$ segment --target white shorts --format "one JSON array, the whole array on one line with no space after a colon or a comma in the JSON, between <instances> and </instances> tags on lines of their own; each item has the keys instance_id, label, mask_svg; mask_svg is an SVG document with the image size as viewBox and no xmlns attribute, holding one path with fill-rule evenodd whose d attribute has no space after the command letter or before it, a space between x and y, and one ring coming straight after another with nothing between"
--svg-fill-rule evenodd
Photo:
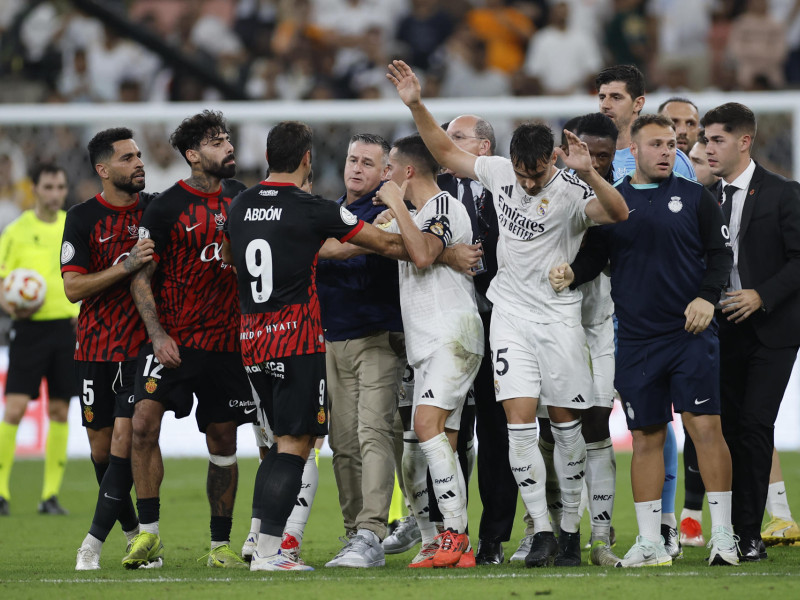
<instances>
[{"instance_id":1,"label":"white shorts","mask_svg":"<svg viewBox=\"0 0 800 600\"><path fill-rule=\"evenodd\" d=\"M607 408L613 408L614 394L615 356L613 319L609 317L601 323L584 326L584 331L587 339L591 361L594 384L595 405Z\"/></svg>"},{"instance_id":2,"label":"white shorts","mask_svg":"<svg viewBox=\"0 0 800 600\"><path fill-rule=\"evenodd\" d=\"M581 410L595 406L592 376L590 369L588 347L583 329L580 325L570 326L560 322L544 324L514 318L495 308L492 315L490 331L490 342L493 353L494 381L497 402L520 397L538 398L540 407L551 406Z\"/></svg>"},{"instance_id":3,"label":"white shorts","mask_svg":"<svg viewBox=\"0 0 800 600\"><path fill-rule=\"evenodd\" d=\"M462 411L483 357L465 350L459 343L450 343L438 349L434 353L413 367L413 413L419 405L427 405L451 411L445 423L445 429L459 431ZM412 413L412 431L413 429L413 415Z\"/></svg>"}]
</instances>

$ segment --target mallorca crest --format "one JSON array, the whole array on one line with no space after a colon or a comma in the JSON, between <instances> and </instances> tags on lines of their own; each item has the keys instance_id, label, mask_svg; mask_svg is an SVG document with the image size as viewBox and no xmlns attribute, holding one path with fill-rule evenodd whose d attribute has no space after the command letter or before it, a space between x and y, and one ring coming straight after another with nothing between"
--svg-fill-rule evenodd
<instances>
[{"instance_id":1,"label":"mallorca crest","mask_svg":"<svg viewBox=\"0 0 800 600\"><path fill-rule=\"evenodd\" d=\"M224 215L222 213L218 213L214 215L214 220L216 224L217 230L223 230L226 219Z\"/></svg>"},{"instance_id":2,"label":"mallorca crest","mask_svg":"<svg viewBox=\"0 0 800 600\"><path fill-rule=\"evenodd\" d=\"M672 196L668 204L668 209L674 213L678 213L682 209L683 205L679 196Z\"/></svg>"}]
</instances>

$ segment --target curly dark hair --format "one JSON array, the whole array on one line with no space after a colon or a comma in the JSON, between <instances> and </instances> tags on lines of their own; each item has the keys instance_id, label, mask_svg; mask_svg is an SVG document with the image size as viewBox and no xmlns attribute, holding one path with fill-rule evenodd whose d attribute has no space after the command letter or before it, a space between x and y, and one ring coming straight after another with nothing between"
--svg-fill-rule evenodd
<instances>
[{"instance_id":1,"label":"curly dark hair","mask_svg":"<svg viewBox=\"0 0 800 600\"><path fill-rule=\"evenodd\" d=\"M133 138L133 133L131 129L123 127L104 129L97 133L89 142L87 147L89 154L90 162L93 168L99 163L109 159L113 154L113 144L118 141L128 140Z\"/></svg>"},{"instance_id":2,"label":"curly dark hair","mask_svg":"<svg viewBox=\"0 0 800 600\"><path fill-rule=\"evenodd\" d=\"M185 153L190 149L198 149L203 141L215 137L220 134L226 134L230 132L226 121L221 111L204 110L200 113L184 119L170 137L170 143L184 158L190 165Z\"/></svg>"}]
</instances>

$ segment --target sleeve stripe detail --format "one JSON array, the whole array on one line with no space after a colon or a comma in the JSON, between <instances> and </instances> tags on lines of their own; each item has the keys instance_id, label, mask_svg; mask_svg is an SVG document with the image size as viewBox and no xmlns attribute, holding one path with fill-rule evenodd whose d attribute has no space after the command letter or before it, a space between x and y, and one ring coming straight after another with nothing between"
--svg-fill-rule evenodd
<instances>
[{"instance_id":1,"label":"sleeve stripe detail","mask_svg":"<svg viewBox=\"0 0 800 600\"><path fill-rule=\"evenodd\" d=\"M353 229L340 239L340 243L345 243L358 233L363 227L365 223L363 220L359 220L359 221L353 228Z\"/></svg>"},{"instance_id":2,"label":"sleeve stripe detail","mask_svg":"<svg viewBox=\"0 0 800 600\"><path fill-rule=\"evenodd\" d=\"M87 274L88 270L82 267L75 265L66 265L61 268L62 274L66 272L76 272L82 274Z\"/></svg>"}]
</instances>

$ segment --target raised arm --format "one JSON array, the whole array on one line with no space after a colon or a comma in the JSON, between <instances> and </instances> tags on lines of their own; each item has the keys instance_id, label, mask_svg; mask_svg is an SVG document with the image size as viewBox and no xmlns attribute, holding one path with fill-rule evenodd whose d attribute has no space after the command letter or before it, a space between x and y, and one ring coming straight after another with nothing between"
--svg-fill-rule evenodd
<instances>
[{"instance_id":1,"label":"raised arm","mask_svg":"<svg viewBox=\"0 0 800 600\"><path fill-rule=\"evenodd\" d=\"M150 239L139 239L125 260L99 272L89 273L81 273L74 271L66 271L63 275L63 281L65 293L70 302L77 302L101 292L127 277L152 261L153 257L154 242Z\"/></svg>"},{"instance_id":2,"label":"raised arm","mask_svg":"<svg viewBox=\"0 0 800 600\"><path fill-rule=\"evenodd\" d=\"M592 160L587 145L571 132L563 130L568 142L568 151L564 152L559 146L554 150L569 168L573 169L580 179L592 188L596 197L587 204L585 210L586 215L594 222L600 224L608 224L627 220L629 211L625 201L616 189L603 178L597 172L592 166Z\"/></svg>"},{"instance_id":3,"label":"raised arm","mask_svg":"<svg viewBox=\"0 0 800 600\"><path fill-rule=\"evenodd\" d=\"M157 360L166 367L174 368L180 365L181 361L178 348L176 342L169 336L160 323L151 284L152 277L156 269L156 263L151 261L143 268L136 272L131 283L131 293L138 311L144 323L153 345L154 354Z\"/></svg>"},{"instance_id":4,"label":"raised arm","mask_svg":"<svg viewBox=\"0 0 800 600\"><path fill-rule=\"evenodd\" d=\"M395 60L388 68L387 78L394 84L402 101L410 110L418 130L426 145L440 165L455 172L464 174L473 179L477 179L474 168L476 156L461 149L450 139L421 101L420 84L412 69L404 61Z\"/></svg>"}]
</instances>

